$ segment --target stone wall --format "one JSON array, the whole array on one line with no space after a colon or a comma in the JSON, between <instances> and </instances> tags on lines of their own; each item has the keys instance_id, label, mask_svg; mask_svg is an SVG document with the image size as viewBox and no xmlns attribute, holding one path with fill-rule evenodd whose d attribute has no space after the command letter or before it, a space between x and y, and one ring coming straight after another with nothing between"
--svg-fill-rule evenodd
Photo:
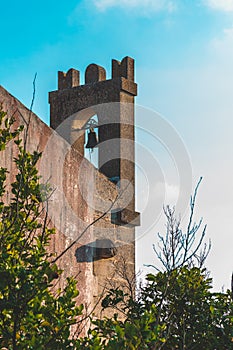
<instances>
[{"instance_id":1,"label":"stone wall","mask_svg":"<svg viewBox=\"0 0 233 350\"><path fill-rule=\"evenodd\" d=\"M130 274L134 275L134 228L112 224L112 216L110 208L117 197L118 191L115 185L105 176L101 173L73 147L53 130L40 120L35 114L31 112L21 103L0 86L0 102L9 116L14 115L17 125L29 123L27 147L29 151L39 150L43 152L39 165L39 171L43 181L48 181L54 190L49 202L48 214L51 221L50 226L56 228L56 233L51 239L50 250L58 257L74 240L78 240L57 262L64 272L59 282L61 288L67 276L76 276L80 293L78 302L84 303L90 310L99 299L108 278L121 283L119 277L113 277L115 269L112 263L125 257ZM15 172L13 158L16 154L15 144L11 142L5 151L0 153L0 165L9 169L8 185L12 182ZM107 214L93 225L82 234L85 229L96 219L102 215L105 210ZM101 310L99 306L95 310L96 314L100 314Z\"/></svg>"}]
</instances>

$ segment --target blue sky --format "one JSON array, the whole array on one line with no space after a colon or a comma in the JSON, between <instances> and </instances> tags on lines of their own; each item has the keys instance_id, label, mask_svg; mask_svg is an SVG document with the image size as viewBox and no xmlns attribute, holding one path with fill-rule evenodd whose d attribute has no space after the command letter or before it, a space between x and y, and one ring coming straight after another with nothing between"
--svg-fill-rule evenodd
<instances>
[{"instance_id":1,"label":"blue sky","mask_svg":"<svg viewBox=\"0 0 233 350\"><path fill-rule=\"evenodd\" d=\"M34 110L47 124L49 120L48 91L57 89L57 70L66 71L72 67L80 70L83 77L85 68L89 63L96 63L105 67L109 75L112 58L120 59L128 55L136 59L136 79L139 85L139 92L137 103L158 112L168 121L181 137L190 156L193 184L202 175L204 179L199 192L198 206L197 211L208 225L208 235L212 240L212 250L208 260L208 266L212 272L216 288L228 287L232 268L232 251L231 253L233 218L232 209L233 188L232 183L233 167L232 163L233 143L232 133L233 123L232 113L233 107L233 0L132 0L46 1L34 2L26 0L21 2L14 1L1 3L1 33L0 84L29 107L31 102L33 77L37 71L36 94ZM165 176L166 200L171 202L175 200L180 189L178 176L173 174L172 165L166 159L165 151L158 152L158 162ZM161 217L151 231L138 240L138 267L145 263L153 263L154 256L151 247L156 237L156 232L165 228ZM138 183L138 209L143 212L143 204L140 199L144 192L143 185ZM153 153L162 145L147 145ZM159 183L155 183L145 191L155 191ZM137 143L144 137L139 133ZM139 250L146 245L147 249Z\"/></svg>"},{"instance_id":2,"label":"blue sky","mask_svg":"<svg viewBox=\"0 0 233 350\"><path fill-rule=\"evenodd\" d=\"M30 2L26 0L22 2L2 3L1 8L2 46L0 75L2 84L7 84L8 88L27 103L30 98L31 83L35 72L38 72L37 95L35 109L44 119L48 118L48 109L46 105L46 88L56 89L56 69L65 70L72 66L79 67L82 71L85 66L94 60L107 68L110 68L110 59L123 57L127 54L137 59L137 69L161 69L198 66L209 59L208 43L212 38L221 34L221 30L231 25L231 19L227 11L221 11L221 7L215 10L205 5L209 1L168 1L164 0L138 1L110 1L105 0L95 1L50 1ZM21 85L28 86L27 90L22 91ZM43 103L39 100L44 91Z\"/></svg>"}]
</instances>

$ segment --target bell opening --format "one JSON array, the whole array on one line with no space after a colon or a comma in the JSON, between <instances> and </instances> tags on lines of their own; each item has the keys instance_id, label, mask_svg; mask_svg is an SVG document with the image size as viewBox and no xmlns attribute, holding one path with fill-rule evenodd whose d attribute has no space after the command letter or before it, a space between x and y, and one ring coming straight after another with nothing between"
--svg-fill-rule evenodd
<instances>
[{"instance_id":1,"label":"bell opening","mask_svg":"<svg viewBox=\"0 0 233 350\"><path fill-rule=\"evenodd\" d=\"M98 120L98 116L94 115L88 122L86 125L85 138L84 150L84 154L85 158L89 160L97 169L98 167L98 156L99 152L98 147Z\"/></svg>"}]
</instances>

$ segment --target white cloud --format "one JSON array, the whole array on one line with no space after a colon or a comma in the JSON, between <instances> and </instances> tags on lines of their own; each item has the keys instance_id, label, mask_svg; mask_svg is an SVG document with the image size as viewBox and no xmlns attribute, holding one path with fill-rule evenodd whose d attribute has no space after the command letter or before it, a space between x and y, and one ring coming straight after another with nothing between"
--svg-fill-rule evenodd
<instances>
[{"instance_id":1,"label":"white cloud","mask_svg":"<svg viewBox=\"0 0 233 350\"><path fill-rule=\"evenodd\" d=\"M204 0L204 4L210 8L214 10L218 10L226 12L230 12L233 11L233 0Z\"/></svg>"},{"instance_id":2,"label":"white cloud","mask_svg":"<svg viewBox=\"0 0 233 350\"><path fill-rule=\"evenodd\" d=\"M232 71L233 48L233 27L229 27L231 28L226 28L216 37L211 40L209 47L213 56L214 57L220 61L222 65L222 67L228 67Z\"/></svg>"},{"instance_id":3,"label":"white cloud","mask_svg":"<svg viewBox=\"0 0 233 350\"><path fill-rule=\"evenodd\" d=\"M138 9L144 11L155 12L165 10L169 12L173 12L175 10L176 6L174 1L168 0L143 0L145 1L137 0L93 0L93 2L97 9L101 11L104 11L110 8L116 7L126 9Z\"/></svg>"},{"instance_id":4,"label":"white cloud","mask_svg":"<svg viewBox=\"0 0 233 350\"><path fill-rule=\"evenodd\" d=\"M180 195L180 190L178 185L175 185L166 183L165 188L166 193L165 204L169 204L170 206L175 205L178 199L179 193Z\"/></svg>"}]
</instances>

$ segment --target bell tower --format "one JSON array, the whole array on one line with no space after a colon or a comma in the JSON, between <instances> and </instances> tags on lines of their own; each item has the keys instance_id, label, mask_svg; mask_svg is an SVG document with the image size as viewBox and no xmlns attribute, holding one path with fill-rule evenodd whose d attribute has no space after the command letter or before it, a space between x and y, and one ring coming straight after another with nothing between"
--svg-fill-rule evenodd
<instances>
[{"instance_id":1,"label":"bell tower","mask_svg":"<svg viewBox=\"0 0 233 350\"><path fill-rule=\"evenodd\" d=\"M135 211L135 161L134 138L134 100L137 93L137 85L134 80L134 59L127 56L120 61L112 59L112 70L111 79L106 79L106 72L104 68L95 64L91 64L86 68L85 75L85 84L80 86L80 72L75 69L71 69L66 73L62 72L58 72L58 90L49 93L50 113L50 125L63 137L80 153L84 156L85 138L85 126L93 115L97 115L98 119L98 169L102 173L111 181L118 184L119 188L126 186L131 194L126 206L113 215L112 219L117 225L128 224L135 226L139 224L139 215ZM59 126L66 124L65 128Z\"/></svg>"}]
</instances>

